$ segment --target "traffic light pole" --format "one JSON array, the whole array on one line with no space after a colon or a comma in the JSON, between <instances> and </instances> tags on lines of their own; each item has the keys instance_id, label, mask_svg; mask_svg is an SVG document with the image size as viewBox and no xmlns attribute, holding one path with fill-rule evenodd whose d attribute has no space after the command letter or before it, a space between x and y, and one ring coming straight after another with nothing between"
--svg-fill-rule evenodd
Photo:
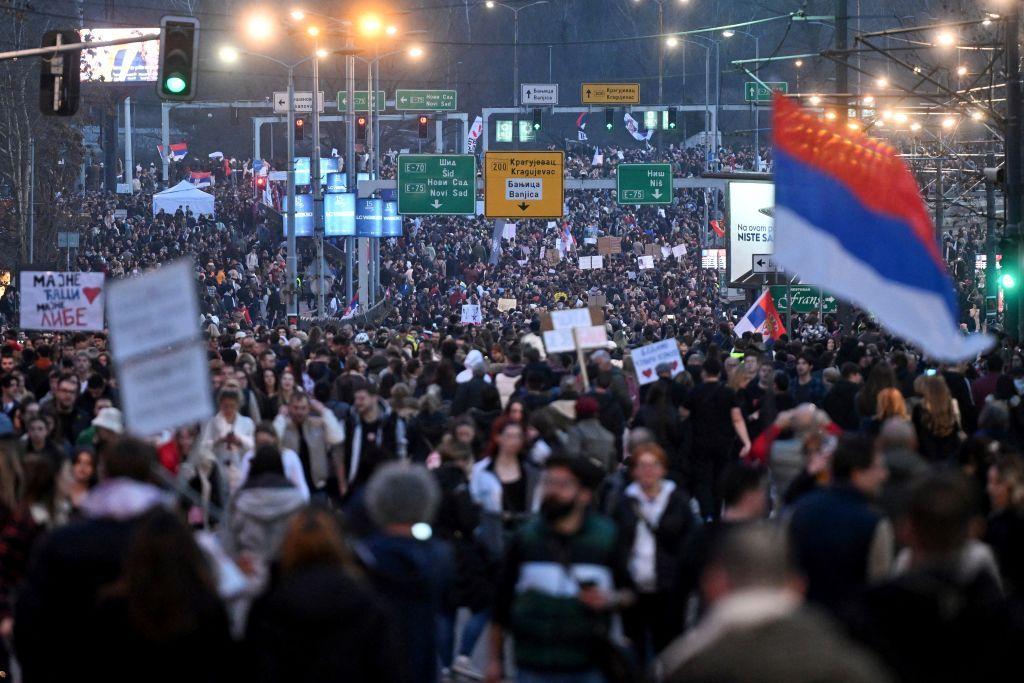
<instances>
[{"instance_id":1,"label":"traffic light pole","mask_svg":"<svg viewBox=\"0 0 1024 683\"><path fill-rule=\"evenodd\" d=\"M319 49L318 42L314 42L314 51L312 59L313 69L313 101L312 114L311 179L313 193L314 217L314 233L316 242L318 273L317 316L322 319L326 316L325 298L326 276L326 265L324 255L324 228L323 201L321 192L320 171L320 140L319 91Z\"/></svg>"},{"instance_id":2,"label":"traffic light pole","mask_svg":"<svg viewBox=\"0 0 1024 683\"><path fill-rule=\"evenodd\" d=\"M355 159L355 137L356 133L355 116L355 58L354 54L347 54L346 59L346 150L345 165L348 191L356 194L358 177ZM346 297L345 306L348 307L353 299L356 237L346 237Z\"/></svg>"},{"instance_id":3,"label":"traffic light pole","mask_svg":"<svg viewBox=\"0 0 1024 683\"><path fill-rule=\"evenodd\" d=\"M289 66L287 91L288 95L287 159L288 176L287 189L287 224L286 228L287 248L287 315L294 317L297 323L299 313L298 306L298 294L296 290L297 272L297 250L295 228L296 189L295 184L295 135L294 66Z\"/></svg>"},{"instance_id":4,"label":"traffic light pole","mask_svg":"<svg viewBox=\"0 0 1024 683\"><path fill-rule=\"evenodd\" d=\"M1012 274L1019 276L1022 261L1021 234L1022 193L1024 186L1022 181L1021 90L1019 62L1020 56L1019 48L1020 0L1012 0L1006 12L1005 27L1006 91L1007 106L1004 140L1005 152L1006 189L1004 197L1006 212L1005 234L1010 247L1010 254L1004 254ZM1007 291L1008 300L1005 308L1004 331L1019 342L1022 338L1021 321L1024 317L1021 310L1024 299L1021 295L1022 290L1019 286Z\"/></svg>"}]
</instances>

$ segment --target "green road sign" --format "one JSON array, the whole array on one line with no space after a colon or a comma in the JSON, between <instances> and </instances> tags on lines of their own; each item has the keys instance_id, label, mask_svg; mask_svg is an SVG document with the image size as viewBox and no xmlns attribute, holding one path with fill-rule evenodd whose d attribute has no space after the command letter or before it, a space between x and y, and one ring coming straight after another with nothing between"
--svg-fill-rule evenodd
<instances>
[{"instance_id":1,"label":"green road sign","mask_svg":"<svg viewBox=\"0 0 1024 683\"><path fill-rule=\"evenodd\" d=\"M791 285L790 287L793 303L792 312L800 314L818 311L819 302L818 301L820 289L809 285ZM786 285L771 285L770 292L780 313L785 313L787 309L786 292ZM822 304L822 310L823 314L836 313L838 309L838 300L826 292Z\"/></svg>"},{"instance_id":2,"label":"green road sign","mask_svg":"<svg viewBox=\"0 0 1024 683\"><path fill-rule=\"evenodd\" d=\"M788 82L766 82L764 86L756 82L745 82L744 91L744 102L764 102L772 100L772 92L777 90L785 94L788 93Z\"/></svg>"},{"instance_id":3,"label":"green road sign","mask_svg":"<svg viewBox=\"0 0 1024 683\"><path fill-rule=\"evenodd\" d=\"M672 173L671 164L619 164L617 168L617 201L620 205L627 204L670 204L672 200Z\"/></svg>"},{"instance_id":4,"label":"green road sign","mask_svg":"<svg viewBox=\"0 0 1024 683\"><path fill-rule=\"evenodd\" d=\"M457 107L457 90L396 90L395 101L396 109L400 111L455 111Z\"/></svg>"},{"instance_id":5,"label":"green road sign","mask_svg":"<svg viewBox=\"0 0 1024 683\"><path fill-rule=\"evenodd\" d=\"M368 91L358 90L354 92L355 98L355 111L360 112L368 112ZM347 91L338 91L337 96L338 109L342 114L347 110ZM378 90L375 104L377 110L382 110L385 108L386 94L384 90Z\"/></svg>"},{"instance_id":6,"label":"green road sign","mask_svg":"<svg viewBox=\"0 0 1024 683\"><path fill-rule=\"evenodd\" d=\"M476 209L476 161L474 155L443 155L411 154L399 156L397 178L399 213L405 215L473 215Z\"/></svg>"}]
</instances>

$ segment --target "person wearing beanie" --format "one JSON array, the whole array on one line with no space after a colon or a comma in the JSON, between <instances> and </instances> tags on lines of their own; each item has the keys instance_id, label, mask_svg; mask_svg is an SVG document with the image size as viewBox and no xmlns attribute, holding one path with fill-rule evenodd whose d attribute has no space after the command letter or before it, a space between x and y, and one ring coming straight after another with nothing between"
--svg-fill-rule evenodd
<instances>
[{"instance_id":1,"label":"person wearing beanie","mask_svg":"<svg viewBox=\"0 0 1024 683\"><path fill-rule=\"evenodd\" d=\"M379 467L367 483L363 499L366 511L377 530L357 546L357 551L375 588L389 604L398 621L400 637L404 645L403 655L411 673L410 681L416 683L435 683L438 679L437 619L443 612L444 598L454 576L453 560L447 544L433 538L432 524L441 499L441 492L435 479L424 467L403 462L392 462Z\"/></svg>"},{"instance_id":2,"label":"person wearing beanie","mask_svg":"<svg viewBox=\"0 0 1024 683\"><path fill-rule=\"evenodd\" d=\"M567 429L566 452L570 455L576 455L586 458L606 473L611 473L618 465L615 447L615 436L603 426L598 418L599 406L597 399L592 396L583 396L576 400L576 422Z\"/></svg>"}]
</instances>

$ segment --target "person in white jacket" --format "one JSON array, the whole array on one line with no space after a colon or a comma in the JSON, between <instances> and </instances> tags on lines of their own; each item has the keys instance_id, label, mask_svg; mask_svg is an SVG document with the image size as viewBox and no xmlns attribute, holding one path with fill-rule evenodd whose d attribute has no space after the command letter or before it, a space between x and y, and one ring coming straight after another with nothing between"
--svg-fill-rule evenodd
<instances>
[{"instance_id":1,"label":"person in white jacket","mask_svg":"<svg viewBox=\"0 0 1024 683\"><path fill-rule=\"evenodd\" d=\"M239 471L242 455L254 447L255 425L252 419L240 414L241 394L237 385L233 383L226 383L217 396L218 412L204 424L200 434L200 450L213 454L221 476L223 500L227 500L227 493L237 488L240 478Z\"/></svg>"}]
</instances>

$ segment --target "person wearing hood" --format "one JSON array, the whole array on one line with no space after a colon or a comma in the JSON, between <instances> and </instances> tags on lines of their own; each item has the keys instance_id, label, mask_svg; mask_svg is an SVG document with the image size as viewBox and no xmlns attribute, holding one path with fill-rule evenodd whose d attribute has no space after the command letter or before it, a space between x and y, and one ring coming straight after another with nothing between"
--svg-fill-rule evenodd
<instances>
[{"instance_id":1,"label":"person wearing hood","mask_svg":"<svg viewBox=\"0 0 1024 683\"><path fill-rule=\"evenodd\" d=\"M438 679L438 619L443 610L445 597L453 579L453 561L448 545L433 538L432 524L441 499L439 485L424 467L403 462L393 462L379 467L367 484L364 499L367 512L377 530L357 546L357 553L368 573L372 583L390 607L397 620L402 645L401 652L410 672L409 683L435 683Z\"/></svg>"},{"instance_id":2,"label":"person wearing hood","mask_svg":"<svg viewBox=\"0 0 1024 683\"><path fill-rule=\"evenodd\" d=\"M289 517L307 502L300 490L286 477L280 451L273 445L264 445L257 448L249 464L247 477L241 488L232 498L229 504L227 524L225 528L225 549L248 565L255 576L265 577L270 564L277 558Z\"/></svg>"},{"instance_id":3,"label":"person wearing hood","mask_svg":"<svg viewBox=\"0 0 1024 683\"><path fill-rule=\"evenodd\" d=\"M522 352L518 345L512 345L508 350L506 355L507 361L501 371L495 375L494 382L499 394L502 408L506 407L511 397L516 393L523 376L524 366L522 362Z\"/></svg>"},{"instance_id":4,"label":"person wearing hood","mask_svg":"<svg viewBox=\"0 0 1024 683\"><path fill-rule=\"evenodd\" d=\"M474 348L468 354L465 360L465 369L456 376L457 387L451 408L451 415L456 416L462 415L472 408L476 408L486 413L500 413L501 403L499 392L493 385L490 377L487 373L486 363L481 352Z\"/></svg>"},{"instance_id":5,"label":"person wearing hood","mask_svg":"<svg viewBox=\"0 0 1024 683\"><path fill-rule=\"evenodd\" d=\"M128 544L140 519L152 508L171 505L171 497L148 481L157 461L155 447L138 439L126 437L101 453L100 468L101 483L91 491L80 506L83 519L55 531L40 541L26 582L19 596L15 613L14 642L25 681L47 681L70 680L81 677L83 662L91 662L104 648L93 626L97 621L97 607L101 589L117 580L121 574ZM55 656L54 644L60 644L59 656Z\"/></svg>"}]
</instances>

